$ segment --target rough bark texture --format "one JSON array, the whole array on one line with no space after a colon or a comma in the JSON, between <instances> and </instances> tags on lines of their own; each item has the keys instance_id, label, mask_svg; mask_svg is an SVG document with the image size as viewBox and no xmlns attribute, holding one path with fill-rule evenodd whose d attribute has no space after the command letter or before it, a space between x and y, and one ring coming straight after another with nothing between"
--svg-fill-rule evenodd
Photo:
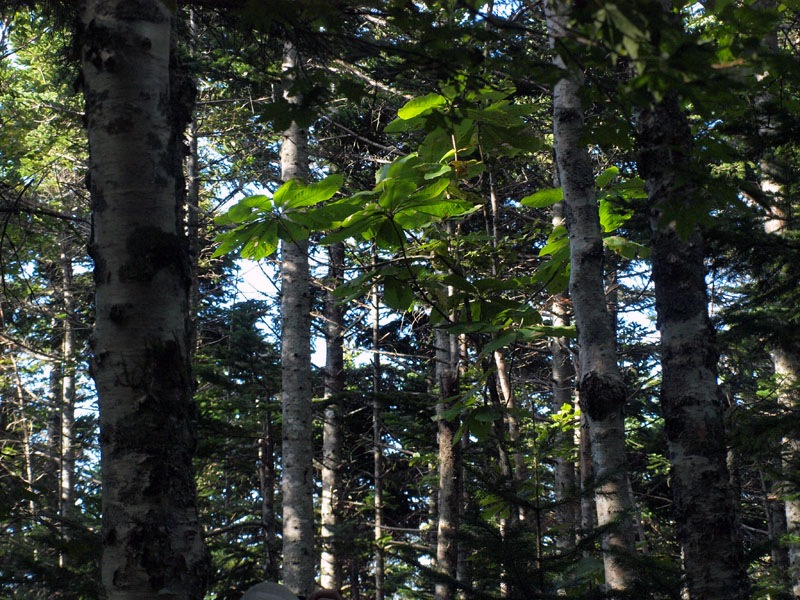
<instances>
[{"instance_id":1,"label":"rough bark texture","mask_svg":"<svg viewBox=\"0 0 800 600\"><path fill-rule=\"evenodd\" d=\"M616 361L615 336L606 307L603 271L603 246L594 187L594 175L587 147L582 141L583 129L583 113L580 100L580 74L566 66L557 53L555 64L566 70L554 89L554 140L559 178L563 191L571 260L570 291L578 334L579 356L578 388L581 408L588 421L596 485L595 500L598 524L603 530L601 539L603 551L606 585L610 590L623 591L630 589L637 579L637 573L626 559L635 552L635 532L631 518L633 506L627 479L623 409L626 399L626 389ZM551 38L558 43L565 37L567 21L567 5L556 2L547 4L547 23Z\"/></svg>"},{"instance_id":2,"label":"rough bark texture","mask_svg":"<svg viewBox=\"0 0 800 600\"><path fill-rule=\"evenodd\" d=\"M323 452L321 476L321 541L320 582L323 588L342 589L342 565L339 553L341 543L338 531L339 521L339 509L341 501L343 432L342 409L340 396L344 389L343 373L344 369L343 348L344 328L344 311L333 292L343 282L344 246L341 242L329 246L329 266L325 304L325 335L326 339L325 396L328 403L325 409L323 431Z\"/></svg>"},{"instance_id":3,"label":"rough bark texture","mask_svg":"<svg viewBox=\"0 0 800 600\"><path fill-rule=\"evenodd\" d=\"M653 109L639 114L640 153L639 170L646 183L651 211L653 278L661 343L662 383L661 400L672 468L672 486L678 537L682 545L688 598L707 600L733 600L749 596L735 504L729 481L722 405L717 382L717 352L708 313L702 236L696 227L686 239L678 235L674 221L663 217L689 207L696 192L691 182L691 134L685 117L674 97L669 97Z\"/></svg>"},{"instance_id":4,"label":"rough bark texture","mask_svg":"<svg viewBox=\"0 0 800 600\"><path fill-rule=\"evenodd\" d=\"M567 552L575 548L578 517L575 462L568 450L574 443L574 437L571 431L558 431L555 444L559 451L555 458L554 477L554 488L556 504L556 521L558 525L556 545L559 550ZM552 355L552 409L554 413L561 411L564 406L573 407L574 373L567 338L553 338L550 344ZM553 299L552 322L554 326L569 326L568 303L566 297L560 296Z\"/></svg>"},{"instance_id":5,"label":"rough bark texture","mask_svg":"<svg viewBox=\"0 0 800 600\"><path fill-rule=\"evenodd\" d=\"M59 514L62 521L61 526L63 538L68 541L70 537L70 522L73 517L74 505L76 451L74 446L75 428L76 374L77 361L75 337L77 320L73 284L73 272L71 254L73 244L67 235L60 240L60 261L63 278L62 287L63 308L65 316L63 320L62 355L63 365L61 369L60 394L60 432L59 439L61 446L59 476L60 491L59 500ZM59 556L59 566L66 566L68 554L62 551Z\"/></svg>"},{"instance_id":6,"label":"rough bark texture","mask_svg":"<svg viewBox=\"0 0 800 600\"><path fill-rule=\"evenodd\" d=\"M190 115L193 90L170 63L172 14L161 0L92 0L81 3L83 73L90 155L90 188L92 201L93 229L90 251L94 261L96 316L93 371L99 397L103 487L103 535L102 582L109 600L202 599L208 563L198 522L192 460L196 439L188 343L188 310L189 268L182 210L183 196L181 137Z\"/></svg>"},{"instance_id":7,"label":"rough bark texture","mask_svg":"<svg viewBox=\"0 0 800 600\"><path fill-rule=\"evenodd\" d=\"M791 597L800 598L800 545L797 541L800 534L800 501L792 473L796 473L800 462L800 440L797 435L783 437L781 451L782 469L785 474L782 481L773 482L778 499L783 499L783 515L776 514L773 500L768 503L768 512L774 569L779 577L787 581ZM759 185L765 199L769 204L764 229L766 233L781 236L787 235L791 227L792 211L791 195L787 193L784 182L788 181L786 164L780 159L778 134L785 126L782 117L775 114L775 97L770 91L764 91L755 98L759 136L763 150L759 163ZM800 375L800 346L785 341L771 350L771 357L778 386L778 402L790 415L798 406L798 383ZM762 41L763 50L770 55L776 55L781 51L777 31L767 33ZM762 10L774 10L777 6L775 0L759 0L755 5ZM781 532L790 534L787 541L781 540Z\"/></svg>"},{"instance_id":8,"label":"rough bark texture","mask_svg":"<svg viewBox=\"0 0 800 600\"><path fill-rule=\"evenodd\" d=\"M800 544L796 541L800 535L800 498L798 498L797 479L796 473L800 470L800 443L796 436L787 436L782 440L783 472L789 475L779 484L781 496L784 500L785 527L790 541L786 545L786 552L788 559L788 574L792 597L800 599ZM787 412L793 413L797 410L800 379L800 349L774 349L771 353L775 374L778 379L779 401Z\"/></svg>"},{"instance_id":9,"label":"rough bark texture","mask_svg":"<svg viewBox=\"0 0 800 600\"><path fill-rule=\"evenodd\" d=\"M442 579L435 584L435 600L452 600L455 596L458 559L458 546L457 535L460 519L461 485L461 459L458 445L455 437L458 427L458 418L447 418L445 412L451 407L458 394L457 348L452 336L441 330L435 330L436 356L436 379L439 391L439 401L436 407L438 430L438 453L439 475L438 511L436 565Z\"/></svg>"},{"instance_id":10,"label":"rough bark texture","mask_svg":"<svg viewBox=\"0 0 800 600\"><path fill-rule=\"evenodd\" d=\"M375 600L383 600L384 595L385 559L384 545L382 539L384 534L383 523L384 507L383 454L382 431L382 419L383 405L381 397L381 372L380 349L381 345L380 326L380 296L377 286L373 286L371 293L373 359L372 364L372 387L373 397L372 404L373 454L373 479L374 513L373 539L375 544L374 563ZM377 247L373 251L373 262L377 263Z\"/></svg>"},{"instance_id":11,"label":"rough bark texture","mask_svg":"<svg viewBox=\"0 0 800 600\"><path fill-rule=\"evenodd\" d=\"M311 303L309 283L308 240L293 240L282 243L281 264L281 327L282 337L281 352L282 374L283 442L283 578L287 587L295 594L309 596L314 588L314 547L312 397L310 374L310 349ZM293 122L284 133L280 152L282 181L296 179L307 181L309 176L307 131ZM302 99L291 92L291 87L301 68L297 50L291 43L285 43L283 65L285 88L284 96L289 103L301 104Z\"/></svg>"},{"instance_id":12,"label":"rough bark texture","mask_svg":"<svg viewBox=\"0 0 800 600\"><path fill-rule=\"evenodd\" d=\"M277 528L275 506L276 477L274 417L272 409L268 407L264 420L258 446L259 466L259 483L261 498L261 510L264 545L264 578L269 581L277 581L280 577L280 565L281 543L277 537Z\"/></svg>"}]
</instances>

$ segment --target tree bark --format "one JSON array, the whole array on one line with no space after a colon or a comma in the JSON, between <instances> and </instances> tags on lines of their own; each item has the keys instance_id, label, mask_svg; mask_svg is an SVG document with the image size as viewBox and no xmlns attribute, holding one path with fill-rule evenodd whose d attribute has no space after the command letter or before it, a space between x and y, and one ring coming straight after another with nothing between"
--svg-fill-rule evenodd
<instances>
[{"instance_id":1,"label":"tree bark","mask_svg":"<svg viewBox=\"0 0 800 600\"><path fill-rule=\"evenodd\" d=\"M570 291L578 335L579 355L578 389L581 409L588 422L596 486L595 497L598 524L603 530L601 534L606 585L612 591L630 591L637 579L637 572L628 560L635 551L635 531L632 520L633 502L629 493L623 411L626 400L626 389L616 361L615 336L607 309L604 287L604 257L593 171L587 148L583 142L583 112L580 99L581 77L577 69L569 68L557 52L554 62L565 71L554 87L554 141L559 178L563 191L571 258ZM566 34L568 5L555 1L547 4L547 24L551 40L560 45Z\"/></svg>"},{"instance_id":2,"label":"tree bark","mask_svg":"<svg viewBox=\"0 0 800 600\"><path fill-rule=\"evenodd\" d=\"M308 240L292 240L281 243L281 341L283 428L282 432L283 454L283 580L294 594L308 596L314 590L314 545L312 399L310 380L310 349L311 303L309 283ZM280 153L282 178L284 182L294 179L305 181L309 179L308 132L293 121L284 133ZM301 105L303 99L292 91L292 85L302 67L296 46L287 41L284 46L284 97L290 104Z\"/></svg>"},{"instance_id":3,"label":"tree bark","mask_svg":"<svg viewBox=\"0 0 800 600\"><path fill-rule=\"evenodd\" d=\"M800 599L800 544L796 541L800 533L800 502L795 476L790 475L797 472L800 465L800 443L796 436L786 436L782 441L783 473L788 474L779 485L780 494L784 499L785 525L789 540L786 544L786 552L788 560L788 577L792 597ZM800 349L776 349L770 351L778 384L779 402L789 414L797 412L798 403L796 398L800 383Z\"/></svg>"},{"instance_id":4,"label":"tree bark","mask_svg":"<svg viewBox=\"0 0 800 600\"><path fill-rule=\"evenodd\" d=\"M324 392L327 403L324 412L321 508L321 554L320 571L322 587L328 589L341 589L343 574L341 555L341 542L339 533L343 459L342 455L343 441L343 427L341 395L344 390L343 374L344 370L343 347L345 325L344 312L333 292L343 283L344 253L344 243L336 243L329 247L329 266L325 307L326 358Z\"/></svg>"},{"instance_id":5,"label":"tree bark","mask_svg":"<svg viewBox=\"0 0 800 600\"><path fill-rule=\"evenodd\" d=\"M456 438L459 419L446 414L457 398L459 390L457 363L458 350L454 337L439 328L435 332L436 358L436 377L439 393L439 400L436 407L438 430L438 461L439 483L436 563L441 579L435 583L435 600L453 600L455 596L458 559L458 543L457 534L460 520L461 482L461 458Z\"/></svg>"},{"instance_id":6,"label":"tree bark","mask_svg":"<svg viewBox=\"0 0 800 600\"><path fill-rule=\"evenodd\" d=\"M196 418L189 361L188 296L190 272L183 218L182 135L192 110L193 86L175 69L172 34L173 14L161 0L87 0L81 4L83 78L89 146L93 229L90 250L94 263L96 322L93 340L93 373L99 397L101 457L103 480L103 535L102 582L109 600L201 599L204 593L208 563L197 515L192 459L196 441Z\"/></svg>"},{"instance_id":7,"label":"tree bark","mask_svg":"<svg viewBox=\"0 0 800 600\"><path fill-rule=\"evenodd\" d=\"M569 449L574 448L574 436L571 430L557 431L555 444L557 449L554 471L554 492L556 504L556 521L558 528L556 534L556 547L564 553L575 549L576 539L578 508L577 503L575 462ZM552 411L557 414L565 406L573 408L573 387L574 371L570 355L567 338L553 338L550 344L552 356ZM553 326L564 327L569 325L569 315L567 309L567 300L563 295L553 299L552 314Z\"/></svg>"},{"instance_id":8,"label":"tree bark","mask_svg":"<svg viewBox=\"0 0 800 600\"><path fill-rule=\"evenodd\" d=\"M273 421L274 417L269 398L267 402L267 408L258 445L259 467L259 484L261 496L261 508L262 528L264 540L264 567L265 581L277 581L280 576L280 558L281 544L277 539L277 529L275 507L276 470L275 465L275 435Z\"/></svg>"},{"instance_id":9,"label":"tree bark","mask_svg":"<svg viewBox=\"0 0 800 600\"><path fill-rule=\"evenodd\" d=\"M374 552L374 566L375 600L383 600L383 593L385 570L385 554L383 544L383 515L384 511L383 476L382 412L381 387L380 334L380 299L377 286L373 286L371 291L372 331L373 360L372 365L372 387L373 399L372 404L373 454L373 478L374 512L373 540L375 545ZM377 248L373 253L373 262L377 264Z\"/></svg>"},{"instance_id":10,"label":"tree bark","mask_svg":"<svg viewBox=\"0 0 800 600\"><path fill-rule=\"evenodd\" d=\"M665 219L664 215L687 210L697 191L692 183L691 135L687 120L674 97L669 97L651 109L640 113L638 126L640 143L639 170L646 183L651 217L653 277L656 300L657 322L661 335L661 355L662 377L661 401L672 469L672 483L678 538L682 545L686 586L690 598L706 600L748 598L749 593L734 499L729 482L722 405L717 382L717 352L707 308L703 241L698 227L693 227L685 238L678 234L674 218Z\"/></svg>"},{"instance_id":11,"label":"tree bark","mask_svg":"<svg viewBox=\"0 0 800 600\"><path fill-rule=\"evenodd\" d=\"M62 340L62 355L63 365L60 371L60 442L59 489L59 513L61 521L61 528L65 541L69 540L70 521L73 517L75 502L75 473L76 453L74 445L75 433L75 412L77 357L76 346L76 309L73 285L73 272L71 252L71 244L65 235L60 241L60 260L63 279L62 284L62 297L64 314ZM59 555L59 566L67 566L68 554L62 551Z\"/></svg>"}]
</instances>

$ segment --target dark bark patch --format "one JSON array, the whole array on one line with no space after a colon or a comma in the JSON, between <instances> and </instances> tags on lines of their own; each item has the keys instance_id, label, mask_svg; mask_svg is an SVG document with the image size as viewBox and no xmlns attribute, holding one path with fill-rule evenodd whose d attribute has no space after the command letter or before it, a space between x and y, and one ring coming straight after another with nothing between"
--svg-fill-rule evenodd
<instances>
[{"instance_id":1,"label":"dark bark patch","mask_svg":"<svg viewBox=\"0 0 800 600\"><path fill-rule=\"evenodd\" d=\"M144 226L136 229L129 235L127 243L128 259L119 269L120 280L124 282L149 282L161 270L167 268L175 268L180 275L189 276L183 271L186 267L182 259L183 251L183 245L177 235L152 226Z\"/></svg>"},{"instance_id":2,"label":"dark bark patch","mask_svg":"<svg viewBox=\"0 0 800 600\"><path fill-rule=\"evenodd\" d=\"M108 282L110 277L107 267L107 263L99 251L97 243L90 243L87 248L89 256L92 258L94 264L93 279L96 286L100 286Z\"/></svg>"},{"instance_id":3,"label":"dark bark patch","mask_svg":"<svg viewBox=\"0 0 800 600\"><path fill-rule=\"evenodd\" d=\"M581 407L593 421L602 421L612 414L622 409L626 401L626 389L624 384L620 379L595 372L590 372L581 379L578 388L580 395L580 403Z\"/></svg>"},{"instance_id":4,"label":"dark bark patch","mask_svg":"<svg viewBox=\"0 0 800 600\"><path fill-rule=\"evenodd\" d=\"M111 321L117 324L121 324L127 320L128 310L133 306L129 303L124 303L120 304L114 304L110 307L109 312L109 317Z\"/></svg>"},{"instance_id":5,"label":"dark bark patch","mask_svg":"<svg viewBox=\"0 0 800 600\"><path fill-rule=\"evenodd\" d=\"M162 23L169 18L159 7L162 2L154 2L151 0L128 0L118 4L115 15L118 19L130 21L146 21L154 23Z\"/></svg>"},{"instance_id":6,"label":"dark bark patch","mask_svg":"<svg viewBox=\"0 0 800 600\"><path fill-rule=\"evenodd\" d=\"M134 129L135 125L135 121L131 117L124 115L119 115L109 121L106 126L107 133L114 135L128 133Z\"/></svg>"}]
</instances>

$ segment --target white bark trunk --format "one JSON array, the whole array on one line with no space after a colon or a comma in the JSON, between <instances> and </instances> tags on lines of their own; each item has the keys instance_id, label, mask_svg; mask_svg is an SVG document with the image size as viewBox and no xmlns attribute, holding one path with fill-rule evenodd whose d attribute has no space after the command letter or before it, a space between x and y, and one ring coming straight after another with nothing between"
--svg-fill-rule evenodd
<instances>
[{"instance_id":1,"label":"white bark trunk","mask_svg":"<svg viewBox=\"0 0 800 600\"><path fill-rule=\"evenodd\" d=\"M343 352L344 312L333 292L343 282L344 244L338 243L329 247L329 266L325 310L326 361L325 374L325 397L328 402L325 411L323 431L322 492L320 509L321 513L321 540L320 583L324 589L342 589L341 541L339 532L343 457L342 458L343 438L342 405L340 395L344 389L343 373L344 367Z\"/></svg>"},{"instance_id":2,"label":"white bark trunk","mask_svg":"<svg viewBox=\"0 0 800 600\"><path fill-rule=\"evenodd\" d=\"M779 387L779 402L787 412L796 412L798 404L796 397L800 383L800 353L779 349L771 351L772 360ZM784 503L786 530L792 540L797 540L800 535L800 499L798 499L796 486L782 481L781 495L785 498ZM796 541L789 541L786 545L788 557L788 574L792 597L800 599L800 544ZM796 437L785 437L783 441L783 471L796 474L800 461L800 444Z\"/></svg>"},{"instance_id":3,"label":"white bark trunk","mask_svg":"<svg viewBox=\"0 0 800 600\"><path fill-rule=\"evenodd\" d=\"M314 548L312 395L310 383L310 320L311 303L309 283L308 240L294 240L282 243L281 264L281 342L283 429L283 482L283 578L287 587L295 594L309 596L314 588ZM293 122L284 133L280 152L282 181L296 179L307 181L309 176L307 131ZM303 99L291 93L291 86L301 68L297 50L292 44L287 42L284 48L283 68L285 81L284 96L289 103L300 104Z\"/></svg>"},{"instance_id":4,"label":"white bark trunk","mask_svg":"<svg viewBox=\"0 0 800 600\"><path fill-rule=\"evenodd\" d=\"M61 446L60 452L59 479L60 485L59 506L62 534L65 540L69 540L70 521L73 517L75 481L74 482L76 455L74 446L75 428L76 368L75 325L76 321L71 254L71 245L68 239L64 238L60 242L60 260L63 277L62 290L64 316L63 323L62 354L63 366L61 370L60 418L60 433L59 438ZM66 566L68 554L63 552L59 556L59 566Z\"/></svg>"},{"instance_id":5,"label":"white bark trunk","mask_svg":"<svg viewBox=\"0 0 800 600\"><path fill-rule=\"evenodd\" d=\"M554 63L566 71L554 87L554 139L559 178L563 190L571 257L570 291L578 334L579 356L578 388L582 410L588 421L596 485L595 500L598 524L604 530L601 536L606 582L609 590L622 591L631 589L637 579L637 572L626 558L635 552L635 532L631 516L634 508L628 487L623 408L626 400L626 389L616 361L615 336L607 310L604 290L603 249L593 171L587 148L583 142L583 112L580 99L581 75L567 66L557 53ZM565 37L569 5L556 1L547 4L547 25L552 40L557 43Z\"/></svg>"},{"instance_id":6,"label":"white bark trunk","mask_svg":"<svg viewBox=\"0 0 800 600\"><path fill-rule=\"evenodd\" d=\"M372 405L373 449L373 474L374 516L373 539L375 544L374 565L375 600L383 600L383 593L385 566L385 554L382 541L383 533L383 514L384 510L383 489L383 455L382 432L382 404L380 396L381 390L380 333L380 298L377 286L373 286L371 294L372 309L373 383L372 387L373 397ZM373 254L373 262L377 262L377 250Z\"/></svg>"},{"instance_id":7,"label":"white bark trunk","mask_svg":"<svg viewBox=\"0 0 800 600\"><path fill-rule=\"evenodd\" d=\"M108 600L188 599L203 598L207 561L197 515L192 460L196 436L187 332L189 271L181 209L183 190L180 141L190 110L190 99L181 95L189 89L170 77L172 14L162 1L88 0L81 4L83 73L90 158L93 234L90 250L95 263L96 315L93 370L99 398L103 485L103 539L102 580Z\"/></svg>"},{"instance_id":8,"label":"white bark trunk","mask_svg":"<svg viewBox=\"0 0 800 600\"><path fill-rule=\"evenodd\" d=\"M574 444L574 437L570 431L559 431L556 436L556 445L558 453L555 459L554 478L554 489L556 504L556 547L565 553L575 548L576 541L577 519L578 514L575 464L573 458L564 451ZM568 347L568 338L555 338L550 342L552 357L552 410L557 414L564 406L573 407L574 371ZM554 298L552 310L552 322L554 326L564 327L569 325L566 297Z\"/></svg>"}]
</instances>

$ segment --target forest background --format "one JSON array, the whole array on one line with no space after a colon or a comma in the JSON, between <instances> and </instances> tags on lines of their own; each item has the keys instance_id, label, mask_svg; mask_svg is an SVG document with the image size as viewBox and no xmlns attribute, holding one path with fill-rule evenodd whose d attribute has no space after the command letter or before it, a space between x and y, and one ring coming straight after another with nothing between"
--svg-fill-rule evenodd
<instances>
[{"instance_id":1,"label":"forest background","mask_svg":"<svg viewBox=\"0 0 800 600\"><path fill-rule=\"evenodd\" d=\"M794 1L649 2L297 1L5 2L0 10L0 344L0 598L237 598L256 581L279 580L305 596L319 583L352 598L800 598L800 470L797 182L799 8ZM241 301L239 256L259 261L278 293ZM311 365L311 342L325 349L325 367Z\"/></svg>"}]
</instances>

